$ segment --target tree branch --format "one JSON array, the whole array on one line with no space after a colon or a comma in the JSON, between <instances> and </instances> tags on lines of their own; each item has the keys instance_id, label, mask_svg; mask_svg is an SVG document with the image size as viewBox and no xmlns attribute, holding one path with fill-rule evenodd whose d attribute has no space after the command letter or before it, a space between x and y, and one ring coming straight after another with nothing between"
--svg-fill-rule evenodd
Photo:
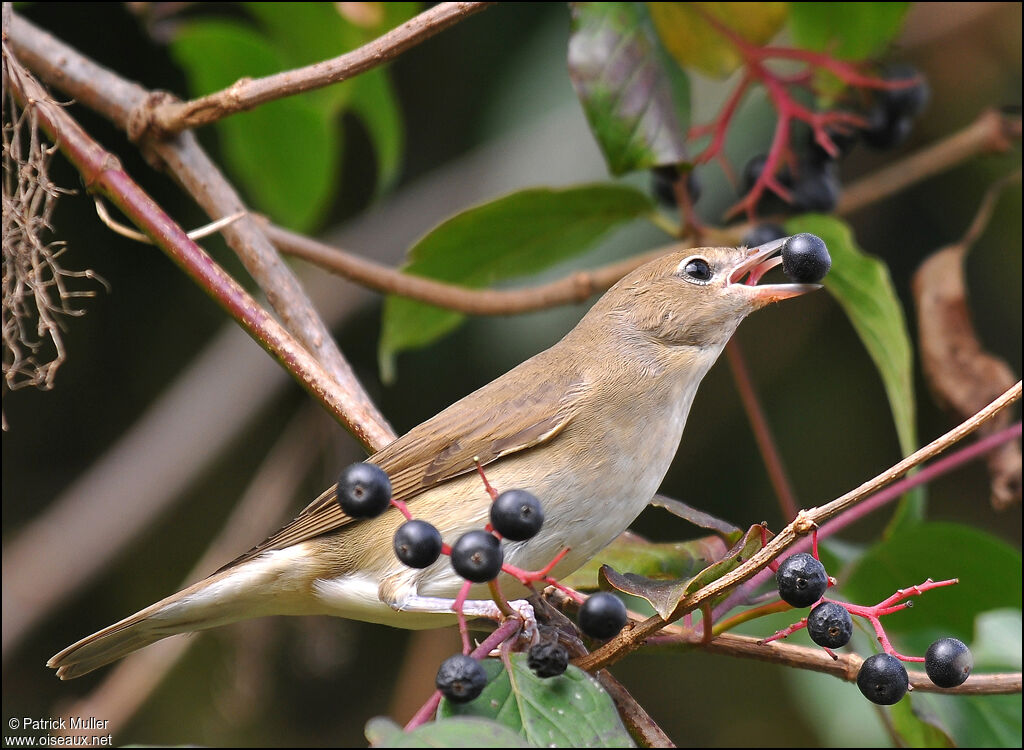
<instances>
[{"instance_id":1,"label":"tree branch","mask_svg":"<svg viewBox=\"0 0 1024 750\"><path fill-rule=\"evenodd\" d=\"M598 681L615 703L619 714L631 735L640 742L642 747L673 748L677 746L672 740L622 684L607 670L600 670L595 676Z\"/></svg>"},{"instance_id":2,"label":"tree branch","mask_svg":"<svg viewBox=\"0 0 1024 750\"><path fill-rule=\"evenodd\" d=\"M584 301L589 297L608 288L629 271L667 250L654 251L588 271L579 271L554 282L511 290L474 289L411 275L270 224L266 223L263 230L281 252L301 258L330 272L383 293L395 294L463 313L475 315L509 315ZM846 187L836 212L842 216L851 213L979 154L1006 151L1021 135L1021 118L988 110L960 131ZM744 223L722 228L709 228L704 237L708 244L737 245L751 225Z\"/></svg>"},{"instance_id":3,"label":"tree branch","mask_svg":"<svg viewBox=\"0 0 1024 750\"><path fill-rule=\"evenodd\" d=\"M123 170L118 160L92 139L63 109L52 102L43 88L19 63L4 43L2 53L6 56L11 90L24 106L36 107L40 124L53 138L69 161L79 170L88 189L100 193L109 199L162 249L269 353L281 362L312 395L368 449L375 447L363 424L350 415L362 413L347 392L341 390L334 379L307 350L196 244L186 234Z\"/></svg>"},{"instance_id":4,"label":"tree branch","mask_svg":"<svg viewBox=\"0 0 1024 750\"><path fill-rule=\"evenodd\" d=\"M227 241L265 293L287 328L318 361L337 383L337 389L345 392L353 408L349 418L361 425L371 449L377 449L394 439L396 434L365 392L300 284L252 219L244 218L226 228L223 233ZM138 130L136 110L153 96L147 90L94 63L69 46L12 12L7 28L8 42L20 61L48 81L130 133ZM174 174L213 219L246 210L238 194L200 147L192 134L186 133L172 140L147 142L152 157L173 169Z\"/></svg>"},{"instance_id":5,"label":"tree branch","mask_svg":"<svg viewBox=\"0 0 1024 750\"><path fill-rule=\"evenodd\" d=\"M579 271L551 283L513 290L474 289L409 274L268 223L264 228L266 235L281 252L300 258L347 279L384 293L395 294L460 312L477 315L508 315L544 309L563 304L583 302L593 295L606 290L631 270L675 248L664 247L589 271Z\"/></svg>"},{"instance_id":6,"label":"tree branch","mask_svg":"<svg viewBox=\"0 0 1024 750\"><path fill-rule=\"evenodd\" d=\"M681 600L669 620L673 620L696 609L737 585L749 579L796 542L826 520L859 503L925 461L942 452L977 429L1021 397L1021 382L1018 383L972 417L862 485L825 505L800 512L795 520L786 527L755 555L731 572ZM591 672L609 666L640 646L647 639L666 626L667 621L656 615L621 633L595 652L574 662L581 668Z\"/></svg>"},{"instance_id":7,"label":"tree branch","mask_svg":"<svg viewBox=\"0 0 1024 750\"><path fill-rule=\"evenodd\" d=\"M1020 141L1022 125L1021 115L1005 115L995 110L986 110L965 128L845 187L835 211L843 215L850 214L980 154L1005 152L1011 149L1014 141Z\"/></svg>"},{"instance_id":8,"label":"tree branch","mask_svg":"<svg viewBox=\"0 0 1024 750\"><path fill-rule=\"evenodd\" d=\"M269 101L319 88L349 79L392 60L403 52L493 3L487 2L447 2L428 9L370 43L337 57L308 66L256 79L241 79L228 88L188 102L169 102L157 103L140 117L146 122L140 126L160 138L213 122L238 112L246 111Z\"/></svg>"},{"instance_id":9,"label":"tree branch","mask_svg":"<svg viewBox=\"0 0 1024 750\"><path fill-rule=\"evenodd\" d=\"M832 675L848 682L855 682L864 659L855 653L839 654L836 660L822 649L777 642L762 643L757 638L729 633L718 635L708 644L704 644L700 634L684 634L680 633L654 637L648 640L651 647L691 650L698 648L711 652L736 657L753 659ZM987 695L1020 693L1022 689L1022 673L972 674L968 681L956 688L948 689L937 687L924 672L907 670L913 690L946 694L962 694Z\"/></svg>"}]
</instances>

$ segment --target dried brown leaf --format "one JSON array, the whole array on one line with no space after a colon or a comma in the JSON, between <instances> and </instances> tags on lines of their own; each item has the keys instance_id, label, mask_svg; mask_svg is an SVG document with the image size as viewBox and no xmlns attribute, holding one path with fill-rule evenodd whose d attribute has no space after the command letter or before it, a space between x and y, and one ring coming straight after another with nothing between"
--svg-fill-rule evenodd
<instances>
[{"instance_id":1,"label":"dried brown leaf","mask_svg":"<svg viewBox=\"0 0 1024 750\"><path fill-rule=\"evenodd\" d=\"M983 349L971 320L964 275L964 259L968 248L966 244L956 244L939 250L924 261L915 274L912 287L917 311L922 367L927 383L939 405L961 419L969 417L1017 382L1017 377L1005 361ZM1002 509L1021 501L1022 463L1020 441L1010 441L991 451L987 459L990 476L993 508ZM979 436L996 432L1006 427L1012 418L1009 412L1004 412L977 431Z\"/></svg>"}]
</instances>

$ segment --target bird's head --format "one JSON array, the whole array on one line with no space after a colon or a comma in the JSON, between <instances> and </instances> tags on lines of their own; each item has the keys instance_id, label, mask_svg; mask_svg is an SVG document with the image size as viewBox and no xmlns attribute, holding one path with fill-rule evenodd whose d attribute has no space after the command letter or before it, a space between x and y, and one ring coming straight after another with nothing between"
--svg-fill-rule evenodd
<instances>
[{"instance_id":1,"label":"bird's head","mask_svg":"<svg viewBox=\"0 0 1024 750\"><path fill-rule=\"evenodd\" d=\"M817 284L757 284L768 270L782 263L780 255L786 237L752 249L723 247L692 248L667 254L634 270L612 287L592 309L590 316L612 320L615 332L634 340L643 340L672 347L696 347L720 351L742 321L749 313L766 305L820 288Z\"/></svg>"}]
</instances>

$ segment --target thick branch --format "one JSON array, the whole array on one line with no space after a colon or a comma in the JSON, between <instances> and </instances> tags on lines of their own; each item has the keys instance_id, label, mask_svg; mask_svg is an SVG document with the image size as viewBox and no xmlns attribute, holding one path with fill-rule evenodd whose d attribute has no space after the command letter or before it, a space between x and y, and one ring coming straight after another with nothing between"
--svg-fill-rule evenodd
<instances>
[{"instance_id":1,"label":"thick branch","mask_svg":"<svg viewBox=\"0 0 1024 750\"><path fill-rule=\"evenodd\" d=\"M125 173L117 159L98 144L60 107L53 103L37 81L23 69L4 44L4 53L8 58L9 84L16 97L26 106L35 106L42 127L49 133L72 164L79 170L88 189L103 195L113 202L203 289L216 301L269 353L281 362L311 394L318 400L369 450L374 447L362 424L353 421L350 415L358 410L347 393L338 388L335 380L302 346L231 277L225 272Z\"/></svg>"},{"instance_id":2,"label":"thick branch","mask_svg":"<svg viewBox=\"0 0 1024 750\"><path fill-rule=\"evenodd\" d=\"M825 505L800 512L795 520L786 527L753 557L728 574L681 600L670 619L675 619L696 609L737 585L749 579L797 541L826 520L859 503L925 461L939 454L980 427L1021 397L1021 381L979 412L956 427L857 488ZM592 671L607 667L641 645L647 639L666 626L666 621L655 615L630 629L625 630L598 650L576 662L581 668Z\"/></svg>"},{"instance_id":3,"label":"thick branch","mask_svg":"<svg viewBox=\"0 0 1024 750\"><path fill-rule=\"evenodd\" d=\"M380 448L395 438L394 432L361 386L302 287L252 219L245 218L226 228L223 232L227 241L265 293L287 328L331 375L352 406L349 418L362 426L370 448ZM137 129L136 110L150 99L150 92L94 63L64 43L13 13L7 28L9 43L20 61L43 78L128 131ZM213 219L246 210L238 194L188 132L174 139L150 144L157 159L168 165L179 180Z\"/></svg>"},{"instance_id":4,"label":"thick branch","mask_svg":"<svg viewBox=\"0 0 1024 750\"><path fill-rule=\"evenodd\" d=\"M161 137L210 123L235 113L248 110L266 102L344 81L392 60L411 47L492 4L488 2L449 2L440 4L418 15L368 44L332 59L319 62L309 66L257 79L241 79L228 88L189 102L172 102L157 104L149 113L145 126Z\"/></svg>"}]
</instances>

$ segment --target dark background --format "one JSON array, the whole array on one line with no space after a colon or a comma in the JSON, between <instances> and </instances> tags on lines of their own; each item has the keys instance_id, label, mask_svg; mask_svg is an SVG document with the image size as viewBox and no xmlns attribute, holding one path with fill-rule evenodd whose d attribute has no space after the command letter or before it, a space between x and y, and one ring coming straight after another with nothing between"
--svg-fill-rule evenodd
<instances>
[{"instance_id":1,"label":"dark background","mask_svg":"<svg viewBox=\"0 0 1024 750\"><path fill-rule=\"evenodd\" d=\"M96 270L111 287L81 304L87 315L69 321L65 339L70 354L51 392L4 392L3 515L5 545L122 435L225 323L222 313L156 250L115 237L96 220L91 201L80 192L59 204L53 224L70 245L65 265ZM406 720L392 702L401 665L419 665L414 683L425 698L431 675L426 642L417 641L410 658L408 633L342 620L275 618L204 633L129 725L115 728L117 742L264 745L361 745L364 720L382 712ZM830 297L822 293L751 318L738 333L801 504L817 505L850 489L900 458L882 385L853 330ZM403 55L391 68L406 118L407 152L399 190L520 126L538 113L522 111L522 122L504 119L511 102L530 101L541 70L552 79L532 104L539 110L571 98L563 58L569 17L563 4L519 4L487 10ZM291 413L308 400L299 387L291 386L254 414L248 429L204 471L175 506L129 546L103 575L46 618L3 665L4 716L46 716L53 706L89 691L98 676L60 684L42 664L61 647L171 592L212 538ZM680 745L817 745L828 741L829 727L815 726L789 701L783 669L695 653L673 660L639 653L613 670ZM969 123L984 107L1020 104L1020 4L926 4L912 13L898 57L916 63L930 78L934 100L907 145L893 155L857 150L842 168L847 181ZM336 334L373 396L400 433L562 336L580 310L472 321L433 347L400 356L396 384L380 384L375 361L380 299L375 298L339 325ZM741 525L766 520L775 528L783 524L727 368L720 363L705 380L664 491ZM860 246L888 262L912 326L909 275L929 253L963 234L988 183L1020 162L1017 154L979 157L850 217ZM163 47L149 39L123 4L31 4L18 11L96 60L146 86L185 94L185 84ZM986 346L1021 372L1020 186L1007 191L986 234L968 259L974 321ZM1020 546L1020 508L997 514L989 508L984 467L976 463L930 485L930 517L972 523ZM202 215L166 177L147 166L119 131L76 105L71 111L94 137L124 160L127 171L185 226L203 223ZM346 121L346 158L331 226L367 209L375 171L365 135L354 121ZM339 434L327 442L320 470L302 487L292 506L296 510L328 483L338 464L358 455L352 440ZM683 522L651 509L633 527L659 540L685 538L696 533ZM935 409L918 377L919 434L922 444L946 430L952 421ZM81 188L77 175L58 156L52 169L58 185ZM882 517L861 522L848 538L870 542L886 520ZM766 141L771 132L765 123L747 122L746 142ZM218 240L205 243L230 270L241 273ZM730 197L712 190L706 204L724 206ZM200 133L216 155L213 133Z\"/></svg>"}]
</instances>

